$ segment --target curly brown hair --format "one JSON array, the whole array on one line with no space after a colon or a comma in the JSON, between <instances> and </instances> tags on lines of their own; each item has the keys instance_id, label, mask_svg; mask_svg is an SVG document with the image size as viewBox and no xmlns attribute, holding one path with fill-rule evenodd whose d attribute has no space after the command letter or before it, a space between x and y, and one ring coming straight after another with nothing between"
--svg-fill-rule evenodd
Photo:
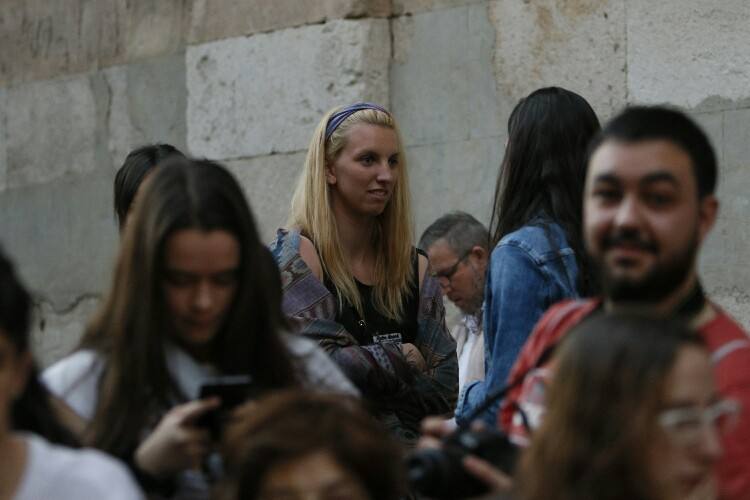
<instances>
[{"instance_id":1,"label":"curly brown hair","mask_svg":"<svg viewBox=\"0 0 750 500\"><path fill-rule=\"evenodd\" d=\"M402 449L372 417L352 398L295 390L284 390L235 410L232 421L225 434L223 452L226 469L226 477L218 489L215 498L222 500L257 499L267 473L277 465L321 451L329 452L337 462L357 479L372 500L397 500L403 495L405 486Z\"/></svg>"}]
</instances>

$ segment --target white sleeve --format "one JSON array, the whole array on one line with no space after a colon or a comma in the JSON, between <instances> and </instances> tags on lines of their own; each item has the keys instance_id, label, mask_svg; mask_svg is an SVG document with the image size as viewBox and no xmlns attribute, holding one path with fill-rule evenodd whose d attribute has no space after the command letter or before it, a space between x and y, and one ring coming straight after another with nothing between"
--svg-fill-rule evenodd
<instances>
[{"instance_id":1,"label":"white sleeve","mask_svg":"<svg viewBox=\"0 0 750 500\"><path fill-rule=\"evenodd\" d=\"M93 418L98 397L98 387L100 378L103 372L104 364L100 357L95 352L88 350L80 350L64 358L43 371L40 379L52 394L63 401L82 418L87 421Z\"/></svg>"},{"instance_id":2,"label":"white sleeve","mask_svg":"<svg viewBox=\"0 0 750 500\"><path fill-rule=\"evenodd\" d=\"M114 458L95 450L81 450L81 460L74 470L69 470L66 475L65 482L72 492L76 492L77 496L72 495L67 498L122 500L143 500L145 497L129 471L123 464Z\"/></svg>"},{"instance_id":3,"label":"white sleeve","mask_svg":"<svg viewBox=\"0 0 750 500\"><path fill-rule=\"evenodd\" d=\"M302 368L302 382L304 386L311 389L337 393L354 396L360 396L359 391L354 385L343 373L335 363L315 342L301 336L292 334L283 334L287 346Z\"/></svg>"}]
</instances>

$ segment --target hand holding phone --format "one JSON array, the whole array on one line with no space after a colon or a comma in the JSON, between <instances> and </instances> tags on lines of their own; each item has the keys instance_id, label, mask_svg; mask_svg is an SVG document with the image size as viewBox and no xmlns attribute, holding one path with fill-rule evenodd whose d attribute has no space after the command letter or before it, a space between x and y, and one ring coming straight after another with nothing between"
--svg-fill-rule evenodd
<instances>
[{"instance_id":1,"label":"hand holding phone","mask_svg":"<svg viewBox=\"0 0 750 500\"><path fill-rule=\"evenodd\" d=\"M238 406L253 398L257 398L260 394L260 390L249 375L237 375L235 376L226 376L213 378L203 384L200 390L200 399L217 398L220 402L218 407L203 414L201 418L196 421L196 425L209 430L211 437L215 440L219 440L225 422L233 410Z\"/></svg>"}]
</instances>

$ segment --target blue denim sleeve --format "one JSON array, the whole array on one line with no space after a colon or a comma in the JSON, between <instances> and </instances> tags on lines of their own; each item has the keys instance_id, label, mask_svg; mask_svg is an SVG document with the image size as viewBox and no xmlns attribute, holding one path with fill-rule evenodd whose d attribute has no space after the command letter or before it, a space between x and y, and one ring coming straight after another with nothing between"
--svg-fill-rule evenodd
<instances>
[{"instance_id":1,"label":"blue denim sleeve","mask_svg":"<svg viewBox=\"0 0 750 500\"><path fill-rule=\"evenodd\" d=\"M485 291L484 331L485 341L485 380L466 387L460 396L456 411L456 420L459 425L468 424L467 417L485 401L486 397L503 387L506 383L511 369L520 351L536 323L549 305L549 283L544 271L523 248L513 244L500 244L492 253ZM497 425L497 414L501 401L496 401L491 407L480 414L477 418L493 426Z\"/></svg>"}]
</instances>

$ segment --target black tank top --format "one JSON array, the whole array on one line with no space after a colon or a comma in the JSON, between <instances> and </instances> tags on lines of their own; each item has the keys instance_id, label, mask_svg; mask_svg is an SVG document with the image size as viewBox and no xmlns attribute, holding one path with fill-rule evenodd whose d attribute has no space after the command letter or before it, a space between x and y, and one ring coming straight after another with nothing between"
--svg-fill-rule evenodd
<instances>
[{"instance_id":1,"label":"black tank top","mask_svg":"<svg viewBox=\"0 0 750 500\"><path fill-rule=\"evenodd\" d=\"M389 342L413 343L417 335L418 327L419 287L418 283L419 275L418 254L423 253L420 249L415 249L412 260L414 269L413 278L408 291L403 298L403 305L404 317L400 322L386 317L375 309L373 299L373 287L362 283L354 278L362 301L364 315L360 316L355 307L345 300L342 307L338 307L338 297L335 287L329 277L325 276L325 285L337 300L337 309L336 320L357 340L360 345L371 345L375 343Z\"/></svg>"}]
</instances>

